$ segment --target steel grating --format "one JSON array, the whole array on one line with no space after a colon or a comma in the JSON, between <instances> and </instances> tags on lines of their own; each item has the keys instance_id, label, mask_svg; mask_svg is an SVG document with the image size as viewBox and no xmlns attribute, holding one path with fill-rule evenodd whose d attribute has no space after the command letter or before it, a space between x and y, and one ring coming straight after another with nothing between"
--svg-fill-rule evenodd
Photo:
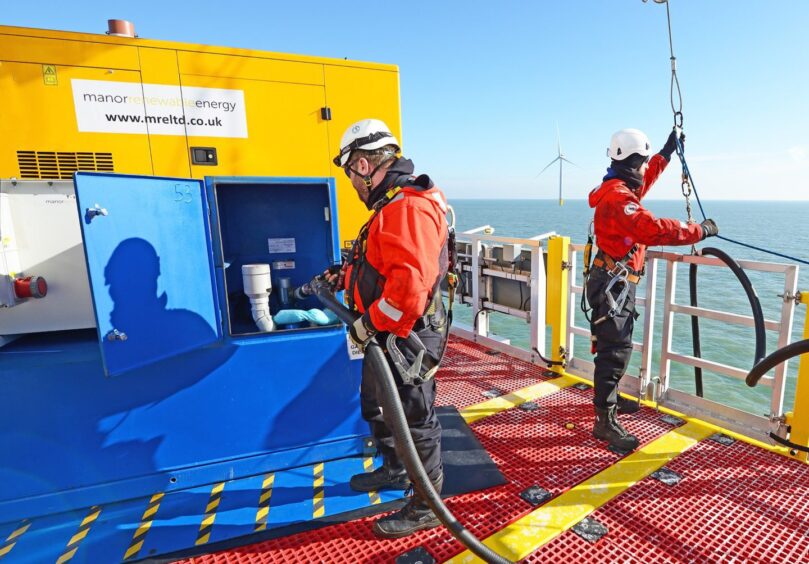
<instances>
[{"instance_id":1,"label":"steel grating","mask_svg":"<svg viewBox=\"0 0 809 564\"><path fill-rule=\"evenodd\" d=\"M485 538L535 508L518 497L520 492L536 484L555 496L604 469L619 458L591 436L592 416L591 390L567 388L537 401L541 409L534 411L511 409L473 423L472 428L508 480L508 484L484 491L454 497L447 502L448 506L477 537ZM462 548L444 528L421 532L404 539L383 541L372 536L371 525L375 517L341 524L197 558L194 562L280 563L295 562L393 562L397 556L418 546L425 546L437 561L443 561L461 552ZM439 403L469 405L482 401L481 392L495 386L509 392L534 383L544 374L544 369L501 355L486 355L486 349L470 343L452 340L446 366L439 375ZM645 443L671 430L672 426L661 421L657 413L645 408L639 414L624 418L626 427ZM496 365L497 373L491 378L480 365ZM486 380L468 382L471 377ZM572 423L572 430L565 426Z\"/></svg>"},{"instance_id":2,"label":"steel grating","mask_svg":"<svg viewBox=\"0 0 809 564\"><path fill-rule=\"evenodd\" d=\"M590 546L576 535L568 531L529 557L526 562L548 562L570 554L587 555L585 562L809 562L809 466L738 441L726 447L707 439L666 465L684 477L677 486L668 486L650 476L592 514L609 528L609 535Z\"/></svg>"}]
</instances>

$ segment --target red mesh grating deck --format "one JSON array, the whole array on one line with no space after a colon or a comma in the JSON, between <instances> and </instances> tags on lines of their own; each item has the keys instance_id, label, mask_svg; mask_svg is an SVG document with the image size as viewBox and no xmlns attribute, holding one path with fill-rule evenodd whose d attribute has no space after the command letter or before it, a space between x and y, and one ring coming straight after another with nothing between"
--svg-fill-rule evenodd
<instances>
[{"instance_id":1,"label":"red mesh grating deck","mask_svg":"<svg viewBox=\"0 0 809 564\"><path fill-rule=\"evenodd\" d=\"M512 409L476 422L472 428L510 483L496 488L455 497L447 502L450 509L479 539L488 536L534 508L517 496L520 492L533 485L538 485L557 495L610 465L619 458L591 437L592 414L591 391L568 388L537 402L541 409L534 411ZM370 531L374 517L264 542L195 559L199 563L219 562L258 563L317 562L342 563L367 562L393 562L398 555L423 545L439 562L458 554L463 549L444 528L439 528L394 541L377 540ZM439 402L447 404L447 394L453 397L464 393L457 404L469 405L486 400L479 392L495 386L507 392L535 383L545 373L542 369L503 355L488 355L485 348L453 340L447 356L447 366L439 375ZM660 422L658 414L649 409L626 419L626 426L644 442L654 439L671 429L670 425ZM498 367L494 376L487 375L479 365L493 365ZM568 421L576 426L571 430L564 428ZM463 378L481 378L471 382Z\"/></svg>"},{"instance_id":2,"label":"red mesh grating deck","mask_svg":"<svg viewBox=\"0 0 809 564\"><path fill-rule=\"evenodd\" d=\"M526 562L552 562L566 554L581 554L584 562L809 562L809 466L768 452L739 441L726 447L707 439L672 461L667 467L684 477L677 486L669 486L649 477L593 514L595 518L609 528L609 533L592 545L569 531L535 553Z\"/></svg>"},{"instance_id":3,"label":"red mesh grating deck","mask_svg":"<svg viewBox=\"0 0 809 564\"><path fill-rule=\"evenodd\" d=\"M438 378L438 405L453 405L459 409L488 400L482 393L495 388L505 392L511 392L546 379L550 373L541 367L515 359L472 342L451 337Z\"/></svg>"},{"instance_id":4,"label":"red mesh grating deck","mask_svg":"<svg viewBox=\"0 0 809 564\"><path fill-rule=\"evenodd\" d=\"M746 561L769 562L809 562L809 467L737 441L728 448L707 439L667 465L685 478L672 488L648 477L591 515L609 528L608 535L592 545L569 530L527 558L524 562L711 562ZM538 485L557 495L607 467L619 458L590 436L592 421L592 391L568 388L538 401L539 411L512 409L476 422L471 426L510 483L448 500L450 508L478 538L485 538L534 509L517 495L529 486ZM463 549L443 527L394 541L378 541L371 532L373 517L196 558L195 563L393 562L400 554L423 545L439 563L457 554ZM547 378L543 369L503 355L490 355L484 347L453 339L439 378L439 404L465 407L488 399L480 393L494 387L509 392ZM647 443L672 429L654 410L644 409L638 414L622 418L628 430ZM574 423L572 431L565 428L565 423Z\"/></svg>"}]
</instances>

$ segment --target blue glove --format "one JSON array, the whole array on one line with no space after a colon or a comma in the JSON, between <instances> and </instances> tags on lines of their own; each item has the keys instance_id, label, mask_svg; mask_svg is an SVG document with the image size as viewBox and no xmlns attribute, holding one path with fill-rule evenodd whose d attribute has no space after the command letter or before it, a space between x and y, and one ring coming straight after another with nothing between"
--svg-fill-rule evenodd
<instances>
[{"instance_id":1,"label":"blue glove","mask_svg":"<svg viewBox=\"0 0 809 564\"><path fill-rule=\"evenodd\" d=\"M274 320L277 324L284 325L295 324L304 322L308 322L315 325L329 325L337 323L337 318L335 314L329 310L325 311L313 308L309 310L291 309L282 310L275 314Z\"/></svg>"}]
</instances>

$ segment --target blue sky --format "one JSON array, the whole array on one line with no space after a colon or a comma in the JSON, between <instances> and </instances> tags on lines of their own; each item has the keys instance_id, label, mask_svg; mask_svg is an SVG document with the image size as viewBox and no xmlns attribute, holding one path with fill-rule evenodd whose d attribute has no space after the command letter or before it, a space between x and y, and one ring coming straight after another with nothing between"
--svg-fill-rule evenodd
<instances>
[{"instance_id":1,"label":"blue sky","mask_svg":"<svg viewBox=\"0 0 809 564\"><path fill-rule=\"evenodd\" d=\"M103 33L108 18L130 19L143 37L399 64L405 152L416 161L418 170L431 173L450 198L554 198L558 187L558 169L552 168L537 179L536 174L555 157L557 122L564 153L580 167L565 169L565 199L583 198L600 179L608 162L604 152L613 131L626 126L645 130L655 146L661 146L672 124L669 96L670 65L665 6L639 0L515 1L412 1L404 3L192 1L71 2L39 1L4 5L2 24ZM702 199L809 199L809 33L809 3L804 0L759 1L745 0L671 0L674 46L683 98L689 163ZM650 197L671 199L679 197L679 165L674 162Z\"/></svg>"}]
</instances>

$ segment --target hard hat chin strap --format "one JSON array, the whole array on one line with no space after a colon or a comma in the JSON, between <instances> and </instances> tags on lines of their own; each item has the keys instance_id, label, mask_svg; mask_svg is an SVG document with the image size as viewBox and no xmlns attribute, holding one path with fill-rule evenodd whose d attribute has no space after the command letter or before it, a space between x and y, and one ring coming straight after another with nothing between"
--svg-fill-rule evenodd
<instances>
[{"instance_id":1,"label":"hard hat chin strap","mask_svg":"<svg viewBox=\"0 0 809 564\"><path fill-rule=\"evenodd\" d=\"M394 154L380 162L367 176L363 176L362 179L365 186L370 190L373 188L373 182L372 178L380 169L384 165L389 161L396 158Z\"/></svg>"}]
</instances>

